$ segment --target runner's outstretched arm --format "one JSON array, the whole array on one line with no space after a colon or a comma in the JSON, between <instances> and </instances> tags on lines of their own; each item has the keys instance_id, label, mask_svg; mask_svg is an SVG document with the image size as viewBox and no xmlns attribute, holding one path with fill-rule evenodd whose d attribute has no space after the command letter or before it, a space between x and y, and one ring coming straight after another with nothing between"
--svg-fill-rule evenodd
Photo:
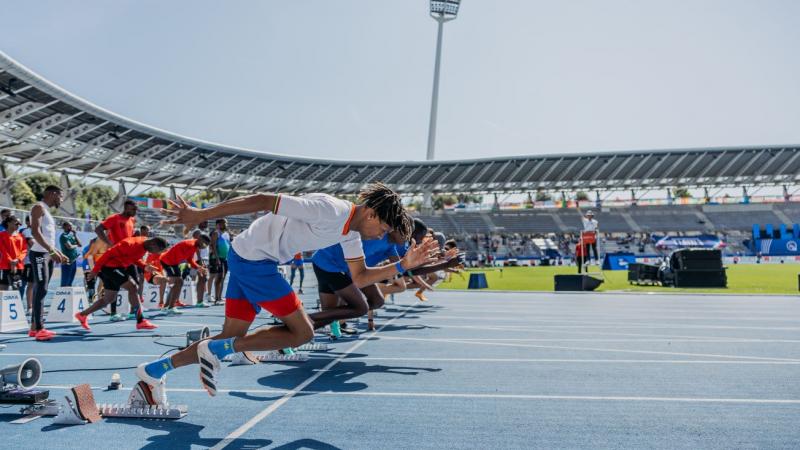
<instances>
[{"instance_id":1,"label":"runner's outstretched arm","mask_svg":"<svg viewBox=\"0 0 800 450\"><path fill-rule=\"evenodd\" d=\"M204 209L194 208L179 195L176 201L168 200L172 207L171 209L162 209L161 213L168 218L160 222L165 225L183 224L190 228L205 220L233 215L239 215L265 211L273 212L278 202L279 194L258 193L234 198Z\"/></svg>"}]
</instances>

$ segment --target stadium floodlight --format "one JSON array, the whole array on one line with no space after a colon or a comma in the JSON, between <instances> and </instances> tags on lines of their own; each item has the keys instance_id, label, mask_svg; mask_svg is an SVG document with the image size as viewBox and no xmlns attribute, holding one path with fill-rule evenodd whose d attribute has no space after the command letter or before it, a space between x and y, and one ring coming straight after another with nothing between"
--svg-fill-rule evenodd
<instances>
[{"instance_id":1,"label":"stadium floodlight","mask_svg":"<svg viewBox=\"0 0 800 450\"><path fill-rule=\"evenodd\" d=\"M444 23L455 19L459 10L460 0L430 0L430 15L438 22L438 28L434 76L429 129L428 144L426 158L428 160L433 160L435 152L435 143L436 127L438 108L438 97L441 56L443 29Z\"/></svg>"},{"instance_id":2,"label":"stadium floodlight","mask_svg":"<svg viewBox=\"0 0 800 450\"><path fill-rule=\"evenodd\" d=\"M457 15L460 3L460 0L430 0L430 11L432 15L436 14L443 15L452 16L453 19Z\"/></svg>"}]
</instances>

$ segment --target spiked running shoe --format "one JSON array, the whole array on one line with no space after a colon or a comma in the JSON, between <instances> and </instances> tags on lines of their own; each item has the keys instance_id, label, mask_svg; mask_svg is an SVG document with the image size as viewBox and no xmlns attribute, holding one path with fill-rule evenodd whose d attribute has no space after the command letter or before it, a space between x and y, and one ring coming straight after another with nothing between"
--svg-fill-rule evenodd
<instances>
[{"instance_id":1,"label":"spiked running shoe","mask_svg":"<svg viewBox=\"0 0 800 450\"><path fill-rule=\"evenodd\" d=\"M147 403L153 405L167 406L166 385L165 386L166 376L157 379L147 374L145 369L148 363L141 363L136 370L136 375L142 382L146 384L150 392L145 389L141 389Z\"/></svg>"},{"instance_id":2,"label":"spiked running shoe","mask_svg":"<svg viewBox=\"0 0 800 450\"><path fill-rule=\"evenodd\" d=\"M79 313L75 313L74 317L80 324L85 330L90 331L91 329L89 325L88 324L88 316L85 316Z\"/></svg>"},{"instance_id":3,"label":"spiked running shoe","mask_svg":"<svg viewBox=\"0 0 800 450\"><path fill-rule=\"evenodd\" d=\"M197 348L198 360L200 367L200 378L201 384L206 390L210 396L215 396L217 392L216 377L221 367L219 358L209 349L210 338L200 342Z\"/></svg>"}]
</instances>

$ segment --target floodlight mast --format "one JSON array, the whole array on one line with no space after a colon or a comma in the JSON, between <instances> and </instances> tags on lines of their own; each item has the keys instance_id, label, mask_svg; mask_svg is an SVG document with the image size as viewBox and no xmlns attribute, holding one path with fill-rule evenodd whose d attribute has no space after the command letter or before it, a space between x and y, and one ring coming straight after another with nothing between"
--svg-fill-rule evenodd
<instances>
[{"instance_id":1,"label":"floodlight mast","mask_svg":"<svg viewBox=\"0 0 800 450\"><path fill-rule=\"evenodd\" d=\"M442 47L443 29L444 23L456 19L461 0L430 0L430 15L438 24L434 74L428 139L426 156L426 160L435 160L435 147L438 106L439 85ZM430 210L432 206L431 200L432 192L426 191L424 194L423 207Z\"/></svg>"},{"instance_id":2,"label":"floodlight mast","mask_svg":"<svg viewBox=\"0 0 800 450\"><path fill-rule=\"evenodd\" d=\"M430 0L430 15L438 24L437 40L435 62L429 130L428 142L426 160L433 160L435 157L435 146L436 130L438 110L438 102L440 71L442 46L443 28L444 23L456 19L460 3L460 0Z\"/></svg>"}]
</instances>

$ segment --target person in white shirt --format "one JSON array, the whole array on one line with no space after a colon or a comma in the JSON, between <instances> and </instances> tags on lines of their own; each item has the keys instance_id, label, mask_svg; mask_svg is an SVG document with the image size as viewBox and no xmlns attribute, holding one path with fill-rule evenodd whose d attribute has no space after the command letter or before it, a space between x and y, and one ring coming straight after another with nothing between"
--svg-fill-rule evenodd
<instances>
[{"instance_id":1,"label":"person in white shirt","mask_svg":"<svg viewBox=\"0 0 800 450\"><path fill-rule=\"evenodd\" d=\"M584 248L583 251L583 257L588 260L592 256L590 255L593 251L593 258L599 261L597 246L597 241L599 238L599 226L598 222L594 217L594 213L590 209L582 219L583 227L582 240Z\"/></svg>"},{"instance_id":2,"label":"person in white shirt","mask_svg":"<svg viewBox=\"0 0 800 450\"><path fill-rule=\"evenodd\" d=\"M359 205L324 194L308 194L300 197L278 194L257 194L235 198L205 209L193 208L179 197L170 210L162 210L163 214L173 217L164 224L183 224L191 227L208 219L266 211L270 212L259 218L233 240L228 259L230 277L225 297L225 319L222 332L210 339L201 341L169 357L139 365L136 371L138 378L148 386L153 404L166 404L165 374L174 368L199 363L201 384L211 396L217 395L216 377L224 357L234 352L277 350L299 346L313 338L313 325L292 288L278 271L278 265L290 261L297 252L315 250L339 243L342 247L354 280L365 286L391 277L406 270L436 260L430 253L437 245L434 240L412 245L406 256L395 264L378 268L366 268L361 238L376 239L406 223L406 213L398 195L382 183L372 183L359 193ZM263 308L278 318L284 325L247 332L256 315Z\"/></svg>"},{"instance_id":3,"label":"person in white shirt","mask_svg":"<svg viewBox=\"0 0 800 450\"><path fill-rule=\"evenodd\" d=\"M45 188L42 200L34 205L31 211L31 230L34 242L30 250L30 259L33 270L33 276L32 321L29 336L35 337L37 341L48 341L57 333L45 329L43 323L43 301L47 294L47 289L53 269L54 262L61 263L66 263L69 259L56 248L56 224L50 212L51 207L59 208L64 195L60 187L50 185Z\"/></svg>"}]
</instances>

